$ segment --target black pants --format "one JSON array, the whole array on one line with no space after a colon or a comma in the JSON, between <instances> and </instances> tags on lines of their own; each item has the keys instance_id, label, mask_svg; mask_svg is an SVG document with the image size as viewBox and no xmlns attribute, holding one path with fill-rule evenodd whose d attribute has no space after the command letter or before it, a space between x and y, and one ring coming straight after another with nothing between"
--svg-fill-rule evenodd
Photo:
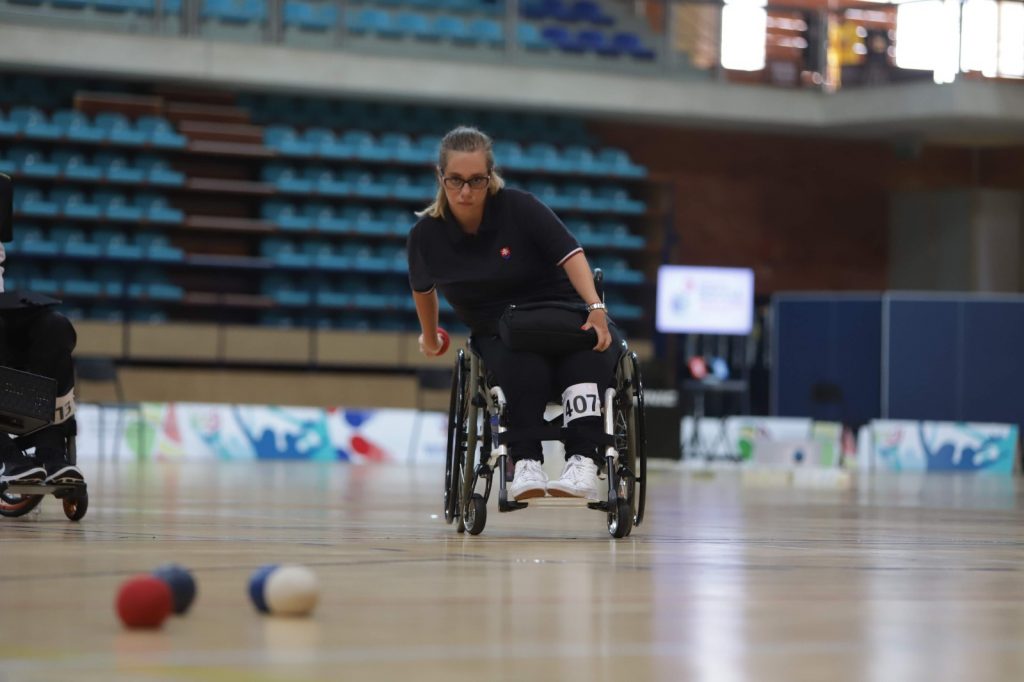
<instances>
[{"instance_id":1,"label":"black pants","mask_svg":"<svg viewBox=\"0 0 1024 682\"><path fill-rule=\"evenodd\" d=\"M64 395L74 387L74 370L72 354L77 342L77 337L74 327L64 316L50 308L4 311L0 316L0 363L39 375L53 378L57 383L57 396Z\"/></svg>"},{"instance_id":2,"label":"black pants","mask_svg":"<svg viewBox=\"0 0 1024 682\"><path fill-rule=\"evenodd\" d=\"M497 336L479 335L472 338L473 347L482 359L491 380L502 388L507 401L507 423L509 430L544 426L545 406L553 400L559 403L562 391L575 384L596 383L602 400L606 389L612 386L621 350L621 337L617 329L609 325L613 340L609 348L599 353L589 349L563 355L550 355L532 352L513 351L506 347ZM565 443L566 457L579 454L592 458L600 466L604 460L591 439L573 437L572 430ZM524 441L511 444L511 458L515 461L522 459L543 460L541 441ZM585 432L603 433L603 423L599 417L585 417L574 421L573 426Z\"/></svg>"},{"instance_id":3,"label":"black pants","mask_svg":"<svg viewBox=\"0 0 1024 682\"><path fill-rule=\"evenodd\" d=\"M71 322L50 307L7 310L0 313L0 364L54 379L57 385L57 396L64 396L74 388L74 369L72 354L77 342L77 335ZM64 436L61 425L53 425L37 433L34 439L38 445L62 449Z\"/></svg>"}]
</instances>

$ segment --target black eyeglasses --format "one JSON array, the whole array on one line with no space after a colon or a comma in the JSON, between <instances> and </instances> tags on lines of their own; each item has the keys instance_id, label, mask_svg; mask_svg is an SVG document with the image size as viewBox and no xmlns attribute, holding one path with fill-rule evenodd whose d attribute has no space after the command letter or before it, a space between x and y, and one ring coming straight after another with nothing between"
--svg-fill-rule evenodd
<instances>
[{"instance_id":1,"label":"black eyeglasses","mask_svg":"<svg viewBox=\"0 0 1024 682\"><path fill-rule=\"evenodd\" d=\"M490 179L489 175L473 176L467 180L456 176L443 176L442 180L445 186L453 190L458 191L468 184L471 189L478 190L487 187Z\"/></svg>"}]
</instances>

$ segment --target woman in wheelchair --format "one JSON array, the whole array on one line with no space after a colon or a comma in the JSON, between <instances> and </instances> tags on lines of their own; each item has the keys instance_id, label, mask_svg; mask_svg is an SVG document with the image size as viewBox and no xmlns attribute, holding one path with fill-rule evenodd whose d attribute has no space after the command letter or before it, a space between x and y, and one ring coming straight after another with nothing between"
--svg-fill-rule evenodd
<instances>
[{"instance_id":1,"label":"woman in wheelchair","mask_svg":"<svg viewBox=\"0 0 1024 682\"><path fill-rule=\"evenodd\" d=\"M566 461L561 477L550 483L542 468L543 458L540 439L511 442L510 449L515 472L507 494L516 501L546 496L602 499L598 475L604 461L598 446L604 434L601 407L605 390L613 384L621 346L619 334L609 319L594 283L592 271L578 241L550 209L529 193L505 187L496 169L490 138L474 128L460 127L449 132L441 141L437 171L439 186L435 201L421 213L408 238L409 277L421 330L420 349L427 356L439 355L441 340L438 334L438 288L445 296L459 318L471 331L471 346L506 397L508 431L536 432L545 425L544 412L551 395L561 393L563 404L582 406L564 415ZM542 301L558 301L586 305L587 317L582 329L596 332L594 347L559 353L511 350L497 334L499 319L508 306Z\"/></svg>"},{"instance_id":2,"label":"woman in wheelchair","mask_svg":"<svg viewBox=\"0 0 1024 682\"><path fill-rule=\"evenodd\" d=\"M84 480L81 471L69 461L68 441L75 436L74 399L73 393L74 373L72 355L77 339L74 327L66 318L53 310L52 306L32 304L33 297L4 292L3 277L4 249L0 243L0 365L52 378L57 383L57 396L54 422L31 436L35 449L35 457L29 457L16 447L7 434L0 432L0 484L18 483L22 484L41 483L51 484L80 483Z\"/></svg>"}]
</instances>

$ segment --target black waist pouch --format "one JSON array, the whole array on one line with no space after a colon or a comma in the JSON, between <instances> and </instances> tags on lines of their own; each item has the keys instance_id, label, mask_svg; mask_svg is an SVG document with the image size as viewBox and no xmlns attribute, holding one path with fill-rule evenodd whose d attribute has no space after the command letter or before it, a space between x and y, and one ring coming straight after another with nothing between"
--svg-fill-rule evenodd
<instances>
[{"instance_id":1,"label":"black waist pouch","mask_svg":"<svg viewBox=\"0 0 1024 682\"><path fill-rule=\"evenodd\" d=\"M585 305L566 302L554 301L509 305L498 320L498 335L502 342L511 350L556 354L594 348L597 342L597 335L594 329L586 331L581 329L589 316Z\"/></svg>"}]
</instances>

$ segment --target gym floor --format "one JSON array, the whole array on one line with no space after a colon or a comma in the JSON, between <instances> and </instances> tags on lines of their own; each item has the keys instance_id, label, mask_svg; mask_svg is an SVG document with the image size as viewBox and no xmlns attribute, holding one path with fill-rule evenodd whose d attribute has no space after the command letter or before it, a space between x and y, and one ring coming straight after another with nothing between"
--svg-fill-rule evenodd
<instances>
[{"instance_id":1,"label":"gym floor","mask_svg":"<svg viewBox=\"0 0 1024 682\"><path fill-rule=\"evenodd\" d=\"M441 519L441 467L291 463L85 463L91 496L89 514L79 523L68 522L53 497L24 519L1 519L0 681L20 682L60 680L486 680L787 680L1024 680L1024 502L1016 479L976 476L855 476L847 487L825 480L810 486L733 472L698 473L662 466L651 472L647 521L623 541L608 537L604 515L569 501L499 515L493 499L482 536L459 535ZM173 617L158 631L126 631L114 614L114 597L122 580L167 562L183 564L197 577L198 598L187 616ZM322 587L319 606L309 619L258 615L247 598L247 577L263 563L303 563L315 571Z\"/></svg>"}]
</instances>

